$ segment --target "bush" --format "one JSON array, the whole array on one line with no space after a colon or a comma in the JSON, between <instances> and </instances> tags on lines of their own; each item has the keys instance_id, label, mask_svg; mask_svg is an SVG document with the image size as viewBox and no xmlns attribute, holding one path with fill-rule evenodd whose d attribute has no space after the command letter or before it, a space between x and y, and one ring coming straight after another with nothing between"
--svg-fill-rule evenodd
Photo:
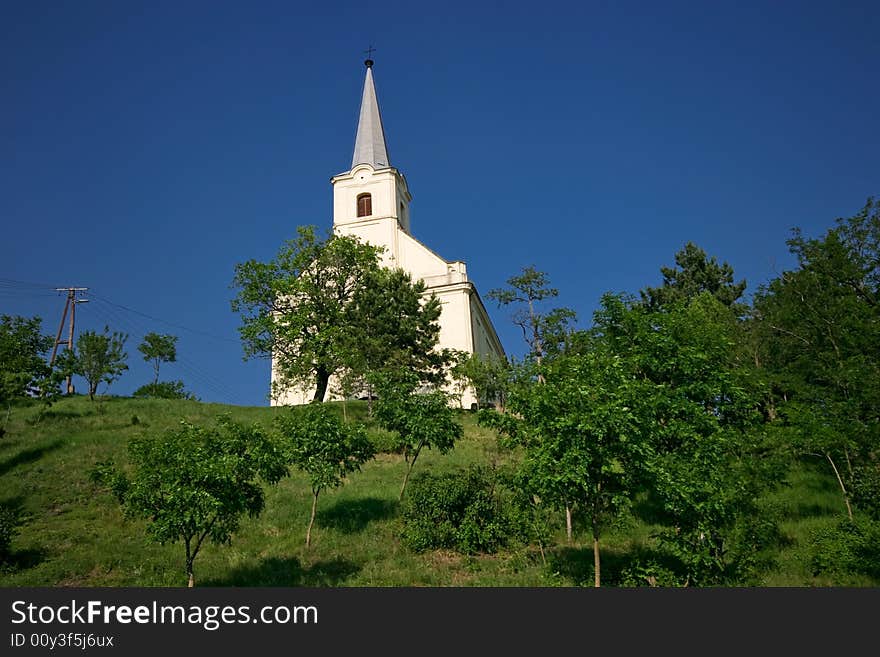
<instances>
[{"instance_id":1,"label":"bush","mask_svg":"<svg viewBox=\"0 0 880 657\"><path fill-rule=\"evenodd\" d=\"M467 554L495 552L515 540L529 540L528 523L523 520L524 510L519 508L494 474L487 473L481 468L473 467L466 471L438 474L422 473L413 480L404 500L401 514L403 523L401 538L406 545L416 551L445 548Z\"/></svg>"},{"instance_id":2,"label":"bush","mask_svg":"<svg viewBox=\"0 0 880 657\"><path fill-rule=\"evenodd\" d=\"M181 380L153 383L142 386L135 391L132 396L136 398L183 399L197 401L197 398L191 393L185 391L183 382Z\"/></svg>"},{"instance_id":3,"label":"bush","mask_svg":"<svg viewBox=\"0 0 880 657\"><path fill-rule=\"evenodd\" d=\"M0 506L0 563L5 562L11 554L11 544L12 540L17 533L22 521L20 511L15 508L11 508L7 506Z\"/></svg>"},{"instance_id":4,"label":"bush","mask_svg":"<svg viewBox=\"0 0 880 657\"><path fill-rule=\"evenodd\" d=\"M868 517L856 515L853 520L845 518L836 525L813 533L811 544L813 555L811 560L814 576L823 573L850 574L860 573L875 578L880 578L880 522Z\"/></svg>"}]
</instances>

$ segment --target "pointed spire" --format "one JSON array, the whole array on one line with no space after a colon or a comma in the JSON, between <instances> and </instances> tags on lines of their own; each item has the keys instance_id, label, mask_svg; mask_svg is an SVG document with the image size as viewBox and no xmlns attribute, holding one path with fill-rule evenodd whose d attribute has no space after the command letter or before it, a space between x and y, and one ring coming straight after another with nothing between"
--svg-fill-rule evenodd
<instances>
[{"instance_id":1,"label":"pointed spire","mask_svg":"<svg viewBox=\"0 0 880 657\"><path fill-rule=\"evenodd\" d=\"M382 168L390 165L372 74L373 61L368 59L364 62L367 68L357 133L352 163L352 167L364 163L369 164L375 168Z\"/></svg>"}]
</instances>

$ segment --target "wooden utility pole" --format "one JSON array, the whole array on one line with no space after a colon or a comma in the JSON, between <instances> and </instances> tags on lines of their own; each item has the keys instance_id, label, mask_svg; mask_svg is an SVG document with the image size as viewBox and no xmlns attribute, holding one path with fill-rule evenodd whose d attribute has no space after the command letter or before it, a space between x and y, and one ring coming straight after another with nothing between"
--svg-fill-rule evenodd
<instances>
[{"instance_id":1,"label":"wooden utility pole","mask_svg":"<svg viewBox=\"0 0 880 657\"><path fill-rule=\"evenodd\" d=\"M54 363L58 346L63 343L67 345L68 350L73 350L73 344L75 321L75 308L77 303L87 303L89 299L77 298L77 293L81 294L88 290L88 288L82 287L55 288L60 292L67 291L67 296L64 309L50 359L50 368ZM68 338L66 341L62 341L61 336L69 308L70 316ZM70 374L66 380L67 394L73 394L74 390Z\"/></svg>"}]
</instances>

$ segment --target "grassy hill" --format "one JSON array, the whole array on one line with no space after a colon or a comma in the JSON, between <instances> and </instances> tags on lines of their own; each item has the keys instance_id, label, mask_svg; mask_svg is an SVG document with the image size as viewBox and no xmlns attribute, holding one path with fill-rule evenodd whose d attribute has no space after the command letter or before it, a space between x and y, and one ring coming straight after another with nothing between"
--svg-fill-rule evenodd
<instances>
[{"instance_id":1,"label":"grassy hill","mask_svg":"<svg viewBox=\"0 0 880 657\"><path fill-rule=\"evenodd\" d=\"M13 557L0 572L1 586L185 586L183 549L180 544L160 546L147 540L143 523L124 519L115 498L89 481L88 471L98 461L126 462L126 443L131 437L163 431L183 419L209 425L224 412L239 421L269 425L279 408L226 406L199 402L113 398L97 402L79 397L64 399L41 414L38 406L14 408L0 447L0 502L21 507L26 519L13 541ZM415 554L400 543L397 496L406 465L398 454L381 453L340 488L321 495L311 549L303 546L312 494L299 472L267 490L266 508L258 519L246 519L229 546L206 545L195 562L198 586L563 586L591 584L592 546L585 532L577 526L573 544L566 543L562 517L545 565L537 548L521 548L494 555L463 556L446 550ZM781 511L784 540L772 556L775 563L759 583L770 586L878 585L867 577L850 575L836 579L813 576L810 565L810 533L836 523L843 509L833 479L806 463L797 465L774 499ZM510 457L498 448L494 432L477 426L471 413L462 412L460 417L466 437L447 456L426 450L414 471L438 471L503 462ZM651 528L632 518L613 527L603 545L603 576L608 584L619 582L620 573L649 543ZM347 414L365 420L365 404L348 403ZM380 447L385 442L381 431L370 426L370 435Z\"/></svg>"}]
</instances>

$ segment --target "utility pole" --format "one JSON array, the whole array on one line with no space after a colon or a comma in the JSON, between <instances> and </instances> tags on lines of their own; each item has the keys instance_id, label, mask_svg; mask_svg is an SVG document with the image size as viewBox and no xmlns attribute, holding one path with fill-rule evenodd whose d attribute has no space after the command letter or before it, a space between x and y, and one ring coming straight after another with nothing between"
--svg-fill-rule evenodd
<instances>
[{"instance_id":1,"label":"utility pole","mask_svg":"<svg viewBox=\"0 0 880 657\"><path fill-rule=\"evenodd\" d=\"M73 343L75 320L75 308L77 303L87 303L89 299L77 298L77 295L83 293L89 289L85 287L68 287L55 289L60 292L67 291L67 296L64 309L50 359L49 366L53 365L55 360L58 346L63 343L67 345L68 350L73 350ZM65 342L61 340L61 336L69 308L70 316L68 338ZM70 374L66 380L67 394L73 394L74 390Z\"/></svg>"}]
</instances>

